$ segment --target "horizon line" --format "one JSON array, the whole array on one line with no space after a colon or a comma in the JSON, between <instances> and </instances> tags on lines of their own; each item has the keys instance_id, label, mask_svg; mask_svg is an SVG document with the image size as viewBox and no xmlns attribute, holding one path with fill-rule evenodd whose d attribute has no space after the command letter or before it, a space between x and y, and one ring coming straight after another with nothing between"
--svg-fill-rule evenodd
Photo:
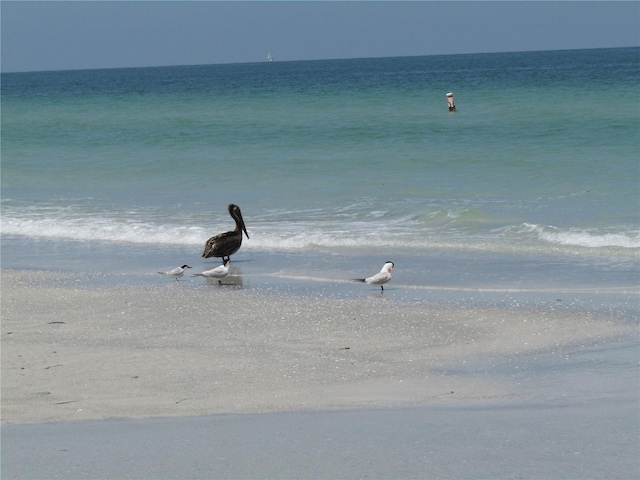
<instances>
[{"instance_id":1,"label":"horizon line","mask_svg":"<svg viewBox=\"0 0 640 480\"><path fill-rule=\"evenodd\" d=\"M352 57L317 58L313 59L279 60L267 61L269 60L254 61L232 62L181 64L146 65L132 66L96 67L71 68L36 70L24 70L6 71L0 67L0 74L44 73L82 71L105 70L142 69L185 67L193 67L223 65L239 65L284 63L347 60L380 59L389 58L435 57L442 56L481 55L526 53L572 51L640 48L640 45L632 46L600 47L566 48L533 50L517 50L497 51L435 54L413 55L395 55L378 57L374 56Z\"/></svg>"}]
</instances>

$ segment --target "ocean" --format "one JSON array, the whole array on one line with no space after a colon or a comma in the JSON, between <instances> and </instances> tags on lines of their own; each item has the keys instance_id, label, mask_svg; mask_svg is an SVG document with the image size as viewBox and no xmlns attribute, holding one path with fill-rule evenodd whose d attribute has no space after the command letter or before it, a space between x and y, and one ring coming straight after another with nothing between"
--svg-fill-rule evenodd
<instances>
[{"instance_id":1,"label":"ocean","mask_svg":"<svg viewBox=\"0 0 640 480\"><path fill-rule=\"evenodd\" d=\"M196 272L219 262L199 258L206 239L234 227L226 205L239 204L250 235L231 261L245 288L294 289L303 282L303 294L361 295L380 291L349 280L376 273L388 259L395 263L394 277L384 293L422 299L436 292L549 292L632 294L634 310L640 277L640 48L358 59L19 73L2 73L2 268L64 271L84 275L87 282L154 283L169 281L155 273L187 262ZM449 112L445 95L452 91L457 111Z\"/></svg>"}]
</instances>

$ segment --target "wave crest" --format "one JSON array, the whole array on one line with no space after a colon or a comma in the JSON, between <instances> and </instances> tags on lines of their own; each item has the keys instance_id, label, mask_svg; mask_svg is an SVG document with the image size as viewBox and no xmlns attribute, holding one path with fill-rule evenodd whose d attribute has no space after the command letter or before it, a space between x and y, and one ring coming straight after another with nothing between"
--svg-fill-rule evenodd
<instances>
[{"instance_id":1,"label":"wave crest","mask_svg":"<svg viewBox=\"0 0 640 480\"><path fill-rule=\"evenodd\" d=\"M416 250L434 248L466 248L490 250L540 250L561 248L604 249L622 249L627 251L640 248L640 231L628 228L612 229L562 229L558 227L525 223L515 226L493 229L482 223L484 216L474 211L459 213L461 217L471 216L470 225L463 226L455 222L432 222L427 226L414 218L391 221L383 217L344 222L322 219L283 221L272 219L252 222L249 226L250 240L246 247L274 250L301 250L312 248L360 247L408 249ZM168 223L162 218L144 219L139 215L122 215L112 218L97 215L73 216L59 215L26 215L22 217L2 215L2 235L68 240L167 245L201 245L211 236L226 230L231 226L228 221L220 222L221 228L204 227L194 218L184 220L184 224Z\"/></svg>"},{"instance_id":2,"label":"wave crest","mask_svg":"<svg viewBox=\"0 0 640 480\"><path fill-rule=\"evenodd\" d=\"M616 232L605 232L588 229L571 229L563 230L559 228L551 226L545 226L525 223L520 226L520 233L527 235L532 235L545 242L558 245L591 248L605 248L609 247L630 248L640 248L640 231L626 233Z\"/></svg>"}]
</instances>

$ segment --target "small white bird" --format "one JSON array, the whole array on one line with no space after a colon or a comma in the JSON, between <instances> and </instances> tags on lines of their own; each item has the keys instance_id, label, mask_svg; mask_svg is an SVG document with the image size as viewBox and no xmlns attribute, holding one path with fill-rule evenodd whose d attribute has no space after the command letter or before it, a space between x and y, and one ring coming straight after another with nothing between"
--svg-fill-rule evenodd
<instances>
[{"instance_id":1,"label":"small white bird","mask_svg":"<svg viewBox=\"0 0 640 480\"><path fill-rule=\"evenodd\" d=\"M223 264L216 267L212 269L205 271L201 273L192 275L192 276L197 277L204 277L207 279L218 279L218 283L222 285L221 279L227 276L229 272L230 259L225 259Z\"/></svg>"},{"instance_id":2,"label":"small white bird","mask_svg":"<svg viewBox=\"0 0 640 480\"><path fill-rule=\"evenodd\" d=\"M176 282L178 279L184 275L184 272L186 268L193 268L185 264L184 266L174 268L174 269L164 272L158 272L159 274L171 277L176 278Z\"/></svg>"},{"instance_id":3,"label":"small white bird","mask_svg":"<svg viewBox=\"0 0 640 480\"><path fill-rule=\"evenodd\" d=\"M394 263L390 261L387 261L382 268L379 273L364 279L355 279L355 281L363 282L372 285L380 285L382 292L384 289L383 285L389 282L392 276L391 273L394 266Z\"/></svg>"}]
</instances>

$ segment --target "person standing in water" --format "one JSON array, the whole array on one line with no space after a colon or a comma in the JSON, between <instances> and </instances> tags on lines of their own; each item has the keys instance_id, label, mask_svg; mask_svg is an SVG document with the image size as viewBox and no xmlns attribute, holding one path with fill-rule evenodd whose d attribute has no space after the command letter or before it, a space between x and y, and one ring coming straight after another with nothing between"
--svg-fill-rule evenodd
<instances>
[{"instance_id":1,"label":"person standing in water","mask_svg":"<svg viewBox=\"0 0 640 480\"><path fill-rule=\"evenodd\" d=\"M455 103L453 97L453 93L449 92L451 93L447 93L446 96L450 112L455 111L456 111Z\"/></svg>"}]
</instances>

